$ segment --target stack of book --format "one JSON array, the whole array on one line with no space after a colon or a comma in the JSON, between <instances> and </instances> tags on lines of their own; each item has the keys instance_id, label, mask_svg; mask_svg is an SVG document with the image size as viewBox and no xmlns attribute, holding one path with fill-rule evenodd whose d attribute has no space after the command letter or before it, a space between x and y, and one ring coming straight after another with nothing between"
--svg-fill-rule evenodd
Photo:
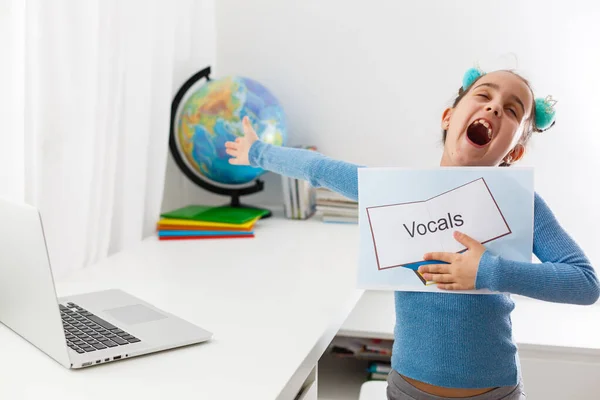
<instances>
[{"instance_id":1,"label":"stack of book","mask_svg":"<svg viewBox=\"0 0 600 400\"><path fill-rule=\"evenodd\" d=\"M284 202L284 209L286 218L293 219L298 219L302 220L310 218L316 212L316 196L315 189L305 180L282 176L282 182Z\"/></svg>"},{"instance_id":2,"label":"stack of book","mask_svg":"<svg viewBox=\"0 0 600 400\"><path fill-rule=\"evenodd\" d=\"M192 205L163 213L157 224L158 240L206 239L243 238L254 238L254 226L261 217L267 214L269 210L221 206L209 206Z\"/></svg>"},{"instance_id":3,"label":"stack of book","mask_svg":"<svg viewBox=\"0 0 600 400\"><path fill-rule=\"evenodd\" d=\"M388 375L392 369L390 363L382 362L371 362L367 370L370 380L387 380Z\"/></svg>"},{"instance_id":4,"label":"stack of book","mask_svg":"<svg viewBox=\"0 0 600 400\"><path fill-rule=\"evenodd\" d=\"M316 210L316 192L315 188L311 186L309 182L305 180L282 176L282 182L284 211L286 218L303 220L312 217ZM316 146L295 146L294 148L316 151Z\"/></svg>"},{"instance_id":5,"label":"stack of book","mask_svg":"<svg viewBox=\"0 0 600 400\"><path fill-rule=\"evenodd\" d=\"M392 354L393 340L378 339L358 338L336 336L333 340L329 347L331 353L343 357L352 357L360 359L367 359L375 361L380 361L389 362Z\"/></svg>"},{"instance_id":6,"label":"stack of book","mask_svg":"<svg viewBox=\"0 0 600 400\"><path fill-rule=\"evenodd\" d=\"M358 202L349 199L342 195L325 188L316 188L316 214L320 217L323 222L340 223L349 223L358 224Z\"/></svg>"}]
</instances>

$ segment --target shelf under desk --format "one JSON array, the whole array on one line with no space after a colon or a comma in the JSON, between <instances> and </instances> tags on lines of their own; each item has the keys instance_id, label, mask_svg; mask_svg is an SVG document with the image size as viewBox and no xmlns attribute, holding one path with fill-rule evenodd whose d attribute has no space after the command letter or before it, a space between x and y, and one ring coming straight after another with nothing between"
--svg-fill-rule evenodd
<instances>
[{"instance_id":1,"label":"shelf under desk","mask_svg":"<svg viewBox=\"0 0 600 400\"><path fill-rule=\"evenodd\" d=\"M515 302L515 308L511 314L513 329L513 335L520 350L533 350L569 353L573 355L586 355L598 358L600 363L600 304L586 306L552 303L519 296L511 295ZM370 338L393 339L393 332L395 320L395 309L393 292L387 291L376 291L366 290L358 303L343 325L338 334L342 336Z\"/></svg>"}]
</instances>

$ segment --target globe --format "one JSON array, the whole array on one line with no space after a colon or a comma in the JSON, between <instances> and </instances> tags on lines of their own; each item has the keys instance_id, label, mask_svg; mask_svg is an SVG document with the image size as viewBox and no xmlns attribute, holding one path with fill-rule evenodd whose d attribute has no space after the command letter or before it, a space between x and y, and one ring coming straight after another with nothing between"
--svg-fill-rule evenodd
<instances>
[{"instance_id":1,"label":"globe","mask_svg":"<svg viewBox=\"0 0 600 400\"><path fill-rule=\"evenodd\" d=\"M210 67L199 72L188 80L178 92L172 104L170 148L175 160L184 173L193 181L204 188L216 193L232 196L232 206L240 206L239 196L254 193L263 189L263 182L257 179L267 171L255 167L234 165L229 163L230 156L225 152L225 143L243 136L242 119L247 115L261 141L283 147L287 141L285 114L277 98L262 84L250 78L238 76L229 76L218 79L209 79ZM196 84L203 78L206 80L200 85Z\"/></svg>"}]
</instances>

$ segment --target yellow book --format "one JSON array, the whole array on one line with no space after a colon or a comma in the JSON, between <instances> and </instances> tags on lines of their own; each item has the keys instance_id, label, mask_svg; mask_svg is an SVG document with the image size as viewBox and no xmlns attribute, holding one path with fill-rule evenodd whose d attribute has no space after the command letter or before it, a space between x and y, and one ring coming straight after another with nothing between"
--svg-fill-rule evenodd
<instances>
[{"instance_id":1,"label":"yellow book","mask_svg":"<svg viewBox=\"0 0 600 400\"><path fill-rule=\"evenodd\" d=\"M254 219L242 224L235 224L215 222L199 221L179 219L161 218L158 223L159 230L161 226L172 225L182 226L203 227L212 227L235 228L249 228L253 226L261 217L258 217Z\"/></svg>"},{"instance_id":2,"label":"yellow book","mask_svg":"<svg viewBox=\"0 0 600 400\"><path fill-rule=\"evenodd\" d=\"M427 281L423 276L418 270L414 270L414 271L425 286L430 286L428 285L436 284L436 282L432 281Z\"/></svg>"}]
</instances>

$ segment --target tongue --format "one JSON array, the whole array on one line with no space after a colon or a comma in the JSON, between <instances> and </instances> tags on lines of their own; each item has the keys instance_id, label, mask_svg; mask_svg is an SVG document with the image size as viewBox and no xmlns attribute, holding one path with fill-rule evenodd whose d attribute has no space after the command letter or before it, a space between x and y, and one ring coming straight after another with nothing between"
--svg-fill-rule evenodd
<instances>
[{"instance_id":1,"label":"tongue","mask_svg":"<svg viewBox=\"0 0 600 400\"><path fill-rule=\"evenodd\" d=\"M471 141L478 145L484 145L489 144L490 140L488 136L488 129L484 125L480 124L473 124L468 127L467 131L467 135Z\"/></svg>"}]
</instances>

